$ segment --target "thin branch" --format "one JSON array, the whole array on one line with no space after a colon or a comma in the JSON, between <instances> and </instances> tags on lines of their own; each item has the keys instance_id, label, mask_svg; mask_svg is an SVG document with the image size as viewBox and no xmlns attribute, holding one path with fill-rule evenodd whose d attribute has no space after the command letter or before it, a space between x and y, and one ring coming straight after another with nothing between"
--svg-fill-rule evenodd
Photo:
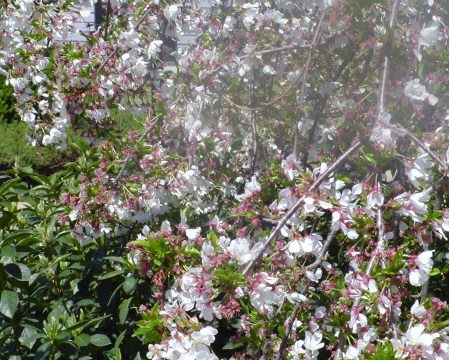
<instances>
[{"instance_id":1,"label":"thin branch","mask_svg":"<svg viewBox=\"0 0 449 360\"><path fill-rule=\"evenodd\" d=\"M299 98L299 103L302 104L304 100L304 96L306 84L307 76L312 62L313 54L319 39L321 35L322 30L322 26L321 26L325 16L325 13L323 12L316 27L314 37L310 49L304 70L303 72L302 81ZM299 134L299 130L297 126L295 128L295 133L293 147L293 153L295 157L297 155L297 151Z\"/></svg>"},{"instance_id":2,"label":"thin branch","mask_svg":"<svg viewBox=\"0 0 449 360\"><path fill-rule=\"evenodd\" d=\"M286 347L288 339L290 333L297 316L298 313L301 306L301 302L297 302L294 307L285 327L285 331L280 344L279 349L275 358L275 360L279 360L282 359L282 355ZM306 293L308 289L308 284L303 291L303 293Z\"/></svg>"},{"instance_id":3,"label":"thin branch","mask_svg":"<svg viewBox=\"0 0 449 360\"><path fill-rule=\"evenodd\" d=\"M272 54L282 52L293 50L305 50L310 49L310 45L301 45L297 44L299 45L290 45L282 47L264 50L254 52L253 54L257 56L264 55ZM329 37L327 40L315 45L315 47L319 47L329 45L334 39L334 37ZM238 59L242 59L245 57L243 56Z\"/></svg>"},{"instance_id":4,"label":"thin branch","mask_svg":"<svg viewBox=\"0 0 449 360\"><path fill-rule=\"evenodd\" d=\"M436 162L447 172L448 168L444 161L443 161L426 145L414 135L401 125L399 124L392 124L391 129L396 132L401 134L401 133L405 132L408 137L418 146L423 150ZM395 126L396 128L393 127Z\"/></svg>"},{"instance_id":5,"label":"thin branch","mask_svg":"<svg viewBox=\"0 0 449 360\"><path fill-rule=\"evenodd\" d=\"M362 139L357 142L337 159L327 170L322 173L319 177L308 189L305 193L293 206L279 221L277 225L263 244L262 248L257 255L247 266L242 273L246 276L251 271L255 264L259 262L262 257L264 252L276 237L282 228L287 222L296 212L302 205L304 200L309 194L315 190L338 168L344 164L346 160L362 146L368 137L366 134Z\"/></svg>"},{"instance_id":6,"label":"thin branch","mask_svg":"<svg viewBox=\"0 0 449 360\"><path fill-rule=\"evenodd\" d=\"M365 273L369 275L375 263L377 258L384 248L385 242L385 226L383 216L383 205L378 207L376 214L377 241L376 247L373 254L370 259L367 266ZM379 165L376 184L377 190L382 197L382 170Z\"/></svg>"},{"instance_id":7,"label":"thin branch","mask_svg":"<svg viewBox=\"0 0 449 360\"><path fill-rule=\"evenodd\" d=\"M262 105L258 107L248 107L244 105L240 105L231 100L230 98L224 95L223 96L224 100L230 104L232 106L241 110L248 111L259 111L264 109L273 105L281 100L290 93L292 89L296 86L303 75L304 72L301 72L301 73L296 80L291 83L291 84L283 93L272 100L266 103L262 103Z\"/></svg>"},{"instance_id":8,"label":"thin branch","mask_svg":"<svg viewBox=\"0 0 449 360\"><path fill-rule=\"evenodd\" d=\"M376 111L375 121L374 125L377 126L385 110L386 86L387 81L389 74L389 58L390 54L391 46L390 44L393 38L394 34L394 29L397 17L400 0L395 0L391 8L389 24L390 37L384 45L383 49L384 53L384 57L382 66L380 70L380 82L378 90L378 99Z\"/></svg>"},{"instance_id":9,"label":"thin branch","mask_svg":"<svg viewBox=\"0 0 449 360\"><path fill-rule=\"evenodd\" d=\"M254 175L257 160L258 144L257 121L256 112L251 112L251 122L252 144L252 157L250 167L251 176ZM252 75L251 94L251 107L254 107L255 103L255 80L254 71Z\"/></svg>"},{"instance_id":10,"label":"thin branch","mask_svg":"<svg viewBox=\"0 0 449 360\"><path fill-rule=\"evenodd\" d=\"M365 275L369 276L373 267L377 260L380 254L384 248L385 242L385 226L383 218L383 213L382 206L379 206L376 213L377 242L376 247L372 254L367 266L365 270ZM341 332L337 348L334 355L334 359L339 359L341 355L342 349L345 343L345 333ZM379 166L377 175L376 184L377 189L382 196L382 174L381 167ZM362 298L358 297L359 298L355 299L352 306L352 310L358 308L360 305Z\"/></svg>"},{"instance_id":11,"label":"thin branch","mask_svg":"<svg viewBox=\"0 0 449 360\"><path fill-rule=\"evenodd\" d=\"M393 217L393 237L392 246L395 247L398 245L400 233L400 226L401 216L399 213L395 213L395 214Z\"/></svg>"},{"instance_id":12,"label":"thin branch","mask_svg":"<svg viewBox=\"0 0 449 360\"><path fill-rule=\"evenodd\" d=\"M131 158L131 155L128 155L125 159L123 163L117 176L112 182L116 188L118 186L119 182L124 174L125 169L127 165ZM153 128L149 127L148 127L142 135L138 138L138 142L142 141L148 134L151 130ZM153 124L161 117L157 116L150 122Z\"/></svg>"},{"instance_id":13,"label":"thin branch","mask_svg":"<svg viewBox=\"0 0 449 360\"><path fill-rule=\"evenodd\" d=\"M110 25L111 9L111 2L112 1L108 0L107 4L106 15L105 27L104 40L107 41L108 34L108 30Z\"/></svg>"},{"instance_id":14,"label":"thin branch","mask_svg":"<svg viewBox=\"0 0 449 360\"><path fill-rule=\"evenodd\" d=\"M313 263L307 266L307 270L311 271L316 269L317 268L321 265L326 254L337 232L337 229L332 229L330 233L328 235L322 247L320 252Z\"/></svg>"},{"instance_id":15,"label":"thin branch","mask_svg":"<svg viewBox=\"0 0 449 360\"><path fill-rule=\"evenodd\" d=\"M283 47L270 49L254 52L254 55L258 56L261 55L275 54L276 53L283 52L291 50L303 50L308 49L311 47L308 45L288 45L290 46L285 46ZM321 46L326 44L327 43L322 43ZM239 58L243 58L245 57L241 57Z\"/></svg>"},{"instance_id":16,"label":"thin branch","mask_svg":"<svg viewBox=\"0 0 449 360\"><path fill-rule=\"evenodd\" d=\"M289 336L301 305L301 303L297 302L291 314L288 319L278 352L276 356L275 360L280 360L284 351L286 347ZM307 266L306 268L309 272L319 267L323 261L328 249L334 238L337 232L337 229L332 229L328 235L326 240L320 252L317 256L315 262ZM307 285L303 290L303 294L307 293L309 285L308 283Z\"/></svg>"},{"instance_id":17,"label":"thin branch","mask_svg":"<svg viewBox=\"0 0 449 360\"><path fill-rule=\"evenodd\" d=\"M384 57L382 66L380 70L377 103L374 123L374 127L378 126L385 111L386 89L387 80L389 75L389 59L391 47L391 42L394 35L394 31L400 0L395 0L391 7L389 23L390 38L384 43L383 47ZM379 255L383 249L385 244L384 225L382 206L379 206L376 213L377 242L376 247L368 263L365 273L368 277ZM345 344L345 337L343 331L340 335L337 347L333 359L340 359L343 347ZM376 183L377 189L382 195L382 169L378 161L378 167ZM361 296L353 302L352 309L358 308L361 302Z\"/></svg>"},{"instance_id":18,"label":"thin branch","mask_svg":"<svg viewBox=\"0 0 449 360\"><path fill-rule=\"evenodd\" d=\"M302 98L305 90L305 84L307 73L311 63L313 53L317 45L317 43L321 34L321 23L324 18L325 14L323 13L318 23L312 43L309 47L310 49L307 61L304 69L295 81L294 80L291 84L283 93L272 100L257 107L248 107L244 105L238 104L233 101L225 95L222 96L229 104L241 110L252 111L259 111L264 109L278 102L291 92L291 91L299 82L302 78L301 95ZM254 53L255 55L263 52L264 51ZM274 52L275 48L271 51ZM268 53L268 50L264 52Z\"/></svg>"},{"instance_id":19,"label":"thin branch","mask_svg":"<svg viewBox=\"0 0 449 360\"><path fill-rule=\"evenodd\" d=\"M311 128L310 128L305 146L305 147L301 161L302 166L305 167L307 163L309 154L308 149L309 145L312 144L314 137L316 129L320 120L322 116L327 102L330 97L329 95L324 96L326 97L321 98L320 102L320 106L315 115L315 118ZM333 82L337 81L342 74L344 70L349 63L349 59L344 59L340 65L339 69L337 71L334 75L331 80Z\"/></svg>"},{"instance_id":20,"label":"thin branch","mask_svg":"<svg viewBox=\"0 0 449 360\"><path fill-rule=\"evenodd\" d=\"M423 285L421 289L420 296L420 304L423 304L426 299L428 294L429 288L430 279L428 278ZM440 209L442 200L442 192L441 188L437 190L435 201L433 206L433 210L436 211ZM424 242L420 234L418 233L417 232L416 236L420 241L423 247L424 252L429 250L429 249L428 245Z\"/></svg>"},{"instance_id":21,"label":"thin branch","mask_svg":"<svg viewBox=\"0 0 449 360\"><path fill-rule=\"evenodd\" d=\"M116 55L119 49L120 48L115 48L103 62L93 76L98 75L103 69L112 57ZM144 20L150 13L152 9L152 8L150 5L149 7L141 17L134 27L133 26L133 30L136 30Z\"/></svg>"}]
</instances>

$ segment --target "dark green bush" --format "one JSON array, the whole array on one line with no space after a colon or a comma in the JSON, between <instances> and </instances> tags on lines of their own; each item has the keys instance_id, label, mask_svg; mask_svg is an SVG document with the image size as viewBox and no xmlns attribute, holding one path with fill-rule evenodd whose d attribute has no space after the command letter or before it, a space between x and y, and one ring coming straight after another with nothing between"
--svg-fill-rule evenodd
<instances>
[{"instance_id":1,"label":"dark green bush","mask_svg":"<svg viewBox=\"0 0 449 360\"><path fill-rule=\"evenodd\" d=\"M16 102L13 95L13 90L11 86L6 84L5 78L0 76L0 123L7 122L9 123L18 121L19 117L15 108Z\"/></svg>"},{"instance_id":2,"label":"dark green bush","mask_svg":"<svg viewBox=\"0 0 449 360\"><path fill-rule=\"evenodd\" d=\"M71 235L70 222L59 199L62 192L77 191L78 181L75 171L69 165L66 170L47 176L36 174L28 167L14 173L22 173L22 178L15 177L12 171L0 177L0 261L3 265L0 269L0 359L139 359L145 356L146 349L137 338L132 336L137 315L137 308L149 298L149 287L138 276L136 266L130 259L121 255L127 240L119 237L108 239L102 237L83 246Z\"/></svg>"}]
</instances>

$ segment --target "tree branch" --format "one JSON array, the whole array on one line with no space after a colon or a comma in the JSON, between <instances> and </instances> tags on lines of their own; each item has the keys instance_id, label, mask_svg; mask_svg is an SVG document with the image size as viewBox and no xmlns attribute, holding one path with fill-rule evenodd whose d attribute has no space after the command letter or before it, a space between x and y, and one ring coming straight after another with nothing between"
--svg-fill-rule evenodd
<instances>
[{"instance_id":1,"label":"tree branch","mask_svg":"<svg viewBox=\"0 0 449 360\"><path fill-rule=\"evenodd\" d=\"M399 124L394 124L395 127L392 126L391 129L396 132L399 133L405 132L408 137L418 146L423 150L436 162L447 172L448 168L446 164L426 145L414 135L401 125Z\"/></svg>"},{"instance_id":2,"label":"tree branch","mask_svg":"<svg viewBox=\"0 0 449 360\"><path fill-rule=\"evenodd\" d=\"M337 159L327 170L323 172L315 182L309 187L305 193L293 206L280 220L274 229L266 240L263 244L262 248L257 255L247 266L243 271L243 275L247 275L252 269L258 261L262 258L263 254L268 247L271 243L276 237L282 228L287 222L296 212L300 208L303 203L304 199L312 192L316 190L334 171L345 163L345 161L361 147L368 137L366 134L362 139L357 142Z\"/></svg>"},{"instance_id":3,"label":"tree branch","mask_svg":"<svg viewBox=\"0 0 449 360\"><path fill-rule=\"evenodd\" d=\"M278 352L276 356L275 360L280 360L285 349L287 344L288 339L292 329L292 327L299 311L301 305L298 301L295 305L291 314L288 319ZM334 238L337 232L337 229L332 229L328 235L326 240L321 250L314 263L313 263L306 267L307 271L312 271L320 266L326 254L328 249ZM303 294L307 293L309 285L309 282L303 290Z\"/></svg>"},{"instance_id":4,"label":"tree branch","mask_svg":"<svg viewBox=\"0 0 449 360\"><path fill-rule=\"evenodd\" d=\"M321 35L322 27L321 26L325 16L325 13L323 12L320 18L315 31L313 40L310 49L306 63L303 73L301 86L300 91L299 99L299 103L302 104L304 100L304 95L307 77L310 67L314 51ZM297 126L295 126L295 133L293 147L293 153L296 158L297 155L298 140L299 134L299 130Z\"/></svg>"},{"instance_id":5,"label":"tree branch","mask_svg":"<svg viewBox=\"0 0 449 360\"><path fill-rule=\"evenodd\" d=\"M109 61L111 58L117 54L119 48L115 48L103 62L92 76L93 77L94 77L99 74ZM150 5L149 7L141 17L133 28L133 30L136 30L144 20L150 13L152 9L152 8Z\"/></svg>"}]
</instances>

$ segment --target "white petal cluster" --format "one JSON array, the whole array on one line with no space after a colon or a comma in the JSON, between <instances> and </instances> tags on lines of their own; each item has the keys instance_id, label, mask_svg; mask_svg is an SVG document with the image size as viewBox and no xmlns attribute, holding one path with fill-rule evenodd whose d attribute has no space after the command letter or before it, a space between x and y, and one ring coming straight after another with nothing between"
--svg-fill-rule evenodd
<instances>
[{"instance_id":1,"label":"white petal cluster","mask_svg":"<svg viewBox=\"0 0 449 360\"><path fill-rule=\"evenodd\" d=\"M310 253L316 255L318 255L321 250L322 246L322 241L323 239L321 235L315 233L304 237L297 239L291 241L288 247L289 252L297 256L302 256Z\"/></svg>"},{"instance_id":2,"label":"white petal cluster","mask_svg":"<svg viewBox=\"0 0 449 360\"><path fill-rule=\"evenodd\" d=\"M308 359L312 360L318 358L318 350L324 347L324 343L322 341L322 333L318 331L314 332L306 331L304 340L299 340L295 342L295 343L289 351L289 356L290 354L292 360Z\"/></svg>"},{"instance_id":3,"label":"white petal cluster","mask_svg":"<svg viewBox=\"0 0 449 360\"><path fill-rule=\"evenodd\" d=\"M176 360L218 360L218 357L211 351L210 346L215 341L215 336L218 332L215 328L208 326L187 335L175 330L171 332L171 338L162 344L150 344L148 349L147 358L157 360L161 359Z\"/></svg>"},{"instance_id":4,"label":"white petal cluster","mask_svg":"<svg viewBox=\"0 0 449 360\"><path fill-rule=\"evenodd\" d=\"M439 29L439 25L437 24L433 24L432 26L422 29L419 35L418 40L419 44L424 46L427 47L435 45L439 41L442 36L441 30L440 32Z\"/></svg>"},{"instance_id":5,"label":"white petal cluster","mask_svg":"<svg viewBox=\"0 0 449 360\"><path fill-rule=\"evenodd\" d=\"M256 194L261 191L261 187L255 176L253 176L250 181L246 182L245 185L245 190L243 194L235 196L237 200L241 200L249 197L254 194Z\"/></svg>"},{"instance_id":6,"label":"white petal cluster","mask_svg":"<svg viewBox=\"0 0 449 360\"><path fill-rule=\"evenodd\" d=\"M259 278L258 285L251 287L250 300L251 304L253 305L255 309L262 313L272 314L274 311L274 306L280 306L283 302L285 297L285 293L282 287L274 286L278 282L278 278L272 277L265 273L258 274Z\"/></svg>"},{"instance_id":7,"label":"white petal cluster","mask_svg":"<svg viewBox=\"0 0 449 360\"><path fill-rule=\"evenodd\" d=\"M433 265L432 255L433 251L425 251L420 254L417 258L417 262L418 268L412 270L409 274L409 280L412 286L421 286L425 284L429 278L429 273Z\"/></svg>"},{"instance_id":8,"label":"white petal cluster","mask_svg":"<svg viewBox=\"0 0 449 360\"><path fill-rule=\"evenodd\" d=\"M425 330L425 325L421 324L418 324L413 326L409 327L405 334L398 340L392 339L391 342L393 346L393 350L395 351L395 358L408 358L409 351L414 348L421 348L423 351L423 355L427 352L429 355L433 353L432 345L435 339L437 339L440 335L437 333L429 334L424 332ZM423 356L422 359L436 359L432 356Z\"/></svg>"},{"instance_id":9,"label":"white petal cluster","mask_svg":"<svg viewBox=\"0 0 449 360\"><path fill-rule=\"evenodd\" d=\"M427 193L421 192L412 194L408 193L404 193L396 197L395 200L402 206L398 212L399 214L404 216L409 217L416 222L422 222L423 220L422 215L427 212L427 207L426 202L429 201L430 197Z\"/></svg>"},{"instance_id":10,"label":"white petal cluster","mask_svg":"<svg viewBox=\"0 0 449 360\"><path fill-rule=\"evenodd\" d=\"M419 79L414 79L406 83L404 90L404 95L408 97L413 100L419 101L423 101L428 100L428 101L430 105L434 105L438 102L438 98L433 95L428 93L424 85L421 85Z\"/></svg>"}]
</instances>

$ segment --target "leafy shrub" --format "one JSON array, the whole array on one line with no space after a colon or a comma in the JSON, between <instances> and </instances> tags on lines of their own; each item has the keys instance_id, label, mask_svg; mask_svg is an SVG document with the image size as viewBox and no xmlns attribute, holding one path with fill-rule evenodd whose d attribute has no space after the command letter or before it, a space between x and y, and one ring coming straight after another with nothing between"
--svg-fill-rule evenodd
<instances>
[{"instance_id":1,"label":"leafy shrub","mask_svg":"<svg viewBox=\"0 0 449 360\"><path fill-rule=\"evenodd\" d=\"M118 237L112 239L100 238L83 246L71 236L70 219L65 215L59 199L61 193L73 190L77 185L76 173L68 166L67 169L48 176L36 174L29 168L21 168L22 178L2 174L0 190L0 250L2 267L0 273L0 358L31 359L139 359L143 349L138 339L132 337L137 312L136 308L149 297L147 285L138 277L133 259L121 256L126 239ZM30 181L37 185L29 186Z\"/></svg>"},{"instance_id":2,"label":"leafy shrub","mask_svg":"<svg viewBox=\"0 0 449 360\"><path fill-rule=\"evenodd\" d=\"M13 88L9 85L7 85L4 77L0 76L0 123L5 122L11 123L12 122L16 122L20 119L15 108L16 103L15 99L13 95Z\"/></svg>"},{"instance_id":3,"label":"leafy shrub","mask_svg":"<svg viewBox=\"0 0 449 360\"><path fill-rule=\"evenodd\" d=\"M10 121L5 121L6 113L0 107L0 133L2 140L0 143L0 169L7 170L16 164L19 166L30 166L46 174L50 174L61 168L63 164L75 157L70 147L68 151L61 151L40 146L36 147L28 143L26 138L29 131L27 124L18 120ZM111 127L103 130L103 138L114 137L122 137L130 131L142 130L143 116L136 116L130 111L124 111L114 110L112 116L114 123ZM82 131L70 131L68 135L72 143L80 142L80 135Z\"/></svg>"},{"instance_id":4,"label":"leafy shrub","mask_svg":"<svg viewBox=\"0 0 449 360\"><path fill-rule=\"evenodd\" d=\"M8 122L0 121L0 133L2 137L2 141L0 143L0 169L8 169L16 163L20 166L31 166L35 168L42 168L48 165L57 158L58 154L55 150L49 149L45 147L34 147L29 144L26 139L28 128L25 123L16 121Z\"/></svg>"}]
</instances>

